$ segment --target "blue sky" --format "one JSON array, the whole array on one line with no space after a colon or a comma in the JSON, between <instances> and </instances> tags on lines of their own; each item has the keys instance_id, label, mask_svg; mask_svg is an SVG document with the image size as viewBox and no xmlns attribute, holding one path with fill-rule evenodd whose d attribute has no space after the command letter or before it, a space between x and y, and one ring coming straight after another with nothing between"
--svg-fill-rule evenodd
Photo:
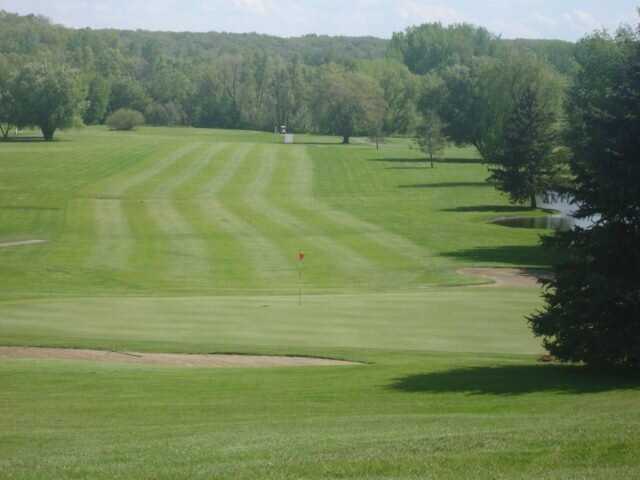
<instances>
[{"instance_id":1,"label":"blue sky","mask_svg":"<svg viewBox=\"0 0 640 480\"><path fill-rule=\"evenodd\" d=\"M597 28L615 29L620 23L639 23L635 8L640 4L640 0L0 0L0 8L11 12L44 14L56 22L72 27L115 28L184 31L202 31L255 32L286 36L296 36L310 33L340 35L368 35L386 37L411 25L432 21L439 21L445 23L468 22L482 25L507 38L555 38L574 40Z\"/></svg>"}]
</instances>

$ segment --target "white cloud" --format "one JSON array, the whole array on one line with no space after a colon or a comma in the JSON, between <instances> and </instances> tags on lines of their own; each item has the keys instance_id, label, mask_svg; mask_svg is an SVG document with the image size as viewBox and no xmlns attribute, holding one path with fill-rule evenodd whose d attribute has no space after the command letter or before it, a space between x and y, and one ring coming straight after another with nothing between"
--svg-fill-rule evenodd
<instances>
[{"instance_id":1,"label":"white cloud","mask_svg":"<svg viewBox=\"0 0 640 480\"><path fill-rule=\"evenodd\" d=\"M570 12L564 13L561 18L568 23L574 30L587 31L591 31L600 28L601 24L597 21L593 15L586 11L577 9Z\"/></svg>"},{"instance_id":2,"label":"white cloud","mask_svg":"<svg viewBox=\"0 0 640 480\"><path fill-rule=\"evenodd\" d=\"M464 20L462 15L455 9L444 5L424 3L418 0L402 0L397 7L398 14L405 20L410 20L415 23L426 22L441 22L446 24L459 23Z\"/></svg>"},{"instance_id":3,"label":"white cloud","mask_svg":"<svg viewBox=\"0 0 640 480\"><path fill-rule=\"evenodd\" d=\"M252 13L261 15L265 15L273 11L274 4L272 0L232 0L232 3L238 8Z\"/></svg>"},{"instance_id":4,"label":"white cloud","mask_svg":"<svg viewBox=\"0 0 640 480\"><path fill-rule=\"evenodd\" d=\"M518 37L560 38L574 40L595 29L606 27L614 30L621 21L636 23L638 18L634 10L638 0L510 0L229 0L0 0L0 9L23 13L41 13L62 24L78 27L90 26L96 28L108 27L134 29L210 31L257 32L288 36L294 36L309 33L353 35L372 35L386 37L411 25L438 21L446 25L465 22L483 26L507 38Z\"/></svg>"},{"instance_id":5,"label":"white cloud","mask_svg":"<svg viewBox=\"0 0 640 480\"><path fill-rule=\"evenodd\" d=\"M558 20L540 13L534 13L531 18L538 24L548 28L552 28L558 26Z\"/></svg>"}]
</instances>

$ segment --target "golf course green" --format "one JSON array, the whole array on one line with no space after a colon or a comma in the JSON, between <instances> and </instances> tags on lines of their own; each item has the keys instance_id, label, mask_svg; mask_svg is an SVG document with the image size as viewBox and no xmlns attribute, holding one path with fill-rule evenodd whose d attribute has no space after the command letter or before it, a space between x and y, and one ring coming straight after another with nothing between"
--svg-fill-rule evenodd
<instances>
[{"instance_id":1,"label":"golf course green","mask_svg":"<svg viewBox=\"0 0 640 480\"><path fill-rule=\"evenodd\" d=\"M538 243L542 230L507 228L490 222L499 217L543 214L513 205L487 182L487 168L472 149L451 147L433 169L425 164L422 153L407 139L391 138L379 149L362 139L344 147L337 138L297 134L295 145L283 145L281 136L266 133L182 128L144 128L122 134L95 127L64 132L56 142L16 141L0 143L0 347L49 347L103 351L196 354L220 353L320 357L354 361L354 365L269 368L201 368L0 356L0 479L70 478L119 479L305 478L394 479L498 478L629 479L640 477L640 380L627 375L538 362L545 349L529 330L526 317L542 306L541 288L506 284L491 286L487 280L460 272L466 267L546 268L551 257Z\"/></svg>"}]
</instances>

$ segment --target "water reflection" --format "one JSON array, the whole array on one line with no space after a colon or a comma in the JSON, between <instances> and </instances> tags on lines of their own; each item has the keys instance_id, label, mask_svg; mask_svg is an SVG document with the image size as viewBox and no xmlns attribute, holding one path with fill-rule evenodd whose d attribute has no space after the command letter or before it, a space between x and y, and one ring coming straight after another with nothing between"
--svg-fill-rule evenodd
<instances>
[{"instance_id":1,"label":"water reflection","mask_svg":"<svg viewBox=\"0 0 640 480\"><path fill-rule=\"evenodd\" d=\"M514 228L547 229L552 229L562 231L567 231L572 229L575 225L575 219L564 216L546 216L544 217L520 217L502 218L494 220L493 223L504 226Z\"/></svg>"},{"instance_id":2,"label":"water reflection","mask_svg":"<svg viewBox=\"0 0 640 480\"><path fill-rule=\"evenodd\" d=\"M571 197L555 194L551 194L546 198L538 198L539 207L546 210L551 210L559 212L555 215L540 217L506 217L494 220L494 223L505 226L515 228L546 229L551 229L561 231L567 231L572 229L576 226L582 228L589 228L598 220L598 216L584 219L578 219L574 217L578 210L578 206L573 202Z\"/></svg>"}]
</instances>

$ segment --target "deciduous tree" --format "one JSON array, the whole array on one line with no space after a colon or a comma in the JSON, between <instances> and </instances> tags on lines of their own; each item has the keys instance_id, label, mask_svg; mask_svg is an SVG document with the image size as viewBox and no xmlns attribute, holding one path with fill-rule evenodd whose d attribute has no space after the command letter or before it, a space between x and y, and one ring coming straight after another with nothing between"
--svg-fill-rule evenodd
<instances>
[{"instance_id":1,"label":"deciduous tree","mask_svg":"<svg viewBox=\"0 0 640 480\"><path fill-rule=\"evenodd\" d=\"M71 127L76 117L81 112L84 95L76 72L68 67L64 66L54 66L50 63L33 63L20 69L13 83L13 94L16 106L16 122L18 126L36 126L41 129L44 138L48 141L52 140L57 129Z\"/></svg>"},{"instance_id":2,"label":"deciduous tree","mask_svg":"<svg viewBox=\"0 0 640 480\"><path fill-rule=\"evenodd\" d=\"M0 56L0 135L6 139L9 135L11 128L15 125L16 119L15 103L12 90L14 73L10 67L9 62L5 60L3 56Z\"/></svg>"},{"instance_id":3,"label":"deciduous tree","mask_svg":"<svg viewBox=\"0 0 640 480\"><path fill-rule=\"evenodd\" d=\"M374 80L364 75L350 72L343 72L334 69L326 71L317 89L314 108L314 112L317 124L324 133L339 135L343 138L343 144L349 144L351 136L364 135L380 130L386 108L382 92Z\"/></svg>"},{"instance_id":4,"label":"deciduous tree","mask_svg":"<svg viewBox=\"0 0 640 480\"><path fill-rule=\"evenodd\" d=\"M434 112L427 112L423 117L422 121L416 130L417 136L416 141L422 150L426 155L431 164L431 168L434 168L434 158L444 151L447 143L447 139L443 132L443 124L439 116Z\"/></svg>"}]
</instances>

